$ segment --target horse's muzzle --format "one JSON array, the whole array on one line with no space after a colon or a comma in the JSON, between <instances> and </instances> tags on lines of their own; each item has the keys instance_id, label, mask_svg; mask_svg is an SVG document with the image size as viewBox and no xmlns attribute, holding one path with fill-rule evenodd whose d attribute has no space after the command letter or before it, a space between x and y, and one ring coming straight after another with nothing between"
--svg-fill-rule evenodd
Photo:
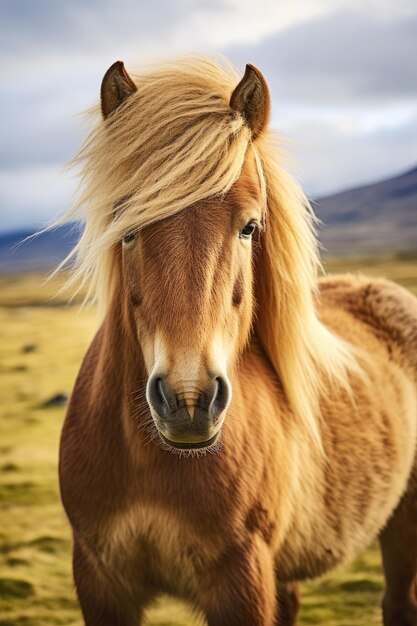
<instances>
[{"instance_id":1,"label":"horse's muzzle","mask_svg":"<svg viewBox=\"0 0 417 626\"><path fill-rule=\"evenodd\" d=\"M203 448L213 445L217 439L222 423L222 416L230 400L230 392L229 383L221 376L217 376L204 391L187 392L186 390L179 392L172 390L164 376L155 374L150 377L147 387L147 398L155 422L162 439L171 446L180 449L194 449Z\"/></svg>"}]
</instances>

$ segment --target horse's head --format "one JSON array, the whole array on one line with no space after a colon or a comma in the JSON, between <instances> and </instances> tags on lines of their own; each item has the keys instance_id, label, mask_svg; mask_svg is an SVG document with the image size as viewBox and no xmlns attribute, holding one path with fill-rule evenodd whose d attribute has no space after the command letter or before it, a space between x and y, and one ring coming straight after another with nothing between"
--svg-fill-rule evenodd
<instances>
[{"instance_id":1,"label":"horse's head","mask_svg":"<svg viewBox=\"0 0 417 626\"><path fill-rule=\"evenodd\" d=\"M254 243L263 224L264 208L256 159L252 151L248 150L238 179L225 195L201 200L170 216L139 229L125 233L121 243L123 281L134 328L142 353L148 377L146 395L153 419L163 440L174 448L206 448L217 440L232 394L229 376L249 336L253 311L253 255ZM230 107L244 117L253 136L259 134L266 122L269 110L269 98L265 82L258 70L249 65L245 76L232 93ZM105 118L135 89L121 64L116 64L105 76L102 88L102 107Z\"/></svg>"},{"instance_id":2,"label":"horse's head","mask_svg":"<svg viewBox=\"0 0 417 626\"><path fill-rule=\"evenodd\" d=\"M275 134L265 130L269 112L269 93L264 79L257 69L249 65L241 82L233 70L201 57L186 57L154 67L132 80L119 61L104 76L101 93L102 118L87 140L78 158L83 164L79 203L59 221L84 220L83 236L67 258L77 260L70 282L80 279L89 284L89 293L109 312L105 348L110 351L118 339L127 358L120 365L128 389L142 377L141 354L145 369L147 401L159 432L171 447L204 449L216 441L231 399L232 372L249 336L252 322L256 340L265 352L294 414L302 420L320 446L320 434L315 416L324 379L345 385L347 368L353 363L350 351L318 320L315 307L319 261L314 230L314 218L303 191L280 166Z\"/></svg>"},{"instance_id":3,"label":"horse's head","mask_svg":"<svg viewBox=\"0 0 417 626\"><path fill-rule=\"evenodd\" d=\"M175 447L202 446L213 443L221 427L232 393L228 375L247 339L252 319L252 242L262 223L262 205L256 183L256 170L251 162L235 187L224 199L202 202L169 218L151 225L136 233L128 233L123 240L123 268L139 341L149 377L146 396L159 432Z\"/></svg>"}]
</instances>

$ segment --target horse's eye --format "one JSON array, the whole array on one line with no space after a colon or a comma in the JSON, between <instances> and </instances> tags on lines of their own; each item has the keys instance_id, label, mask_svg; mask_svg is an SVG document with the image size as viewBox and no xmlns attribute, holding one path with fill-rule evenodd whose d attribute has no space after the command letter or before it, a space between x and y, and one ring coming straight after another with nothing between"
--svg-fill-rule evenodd
<instances>
[{"instance_id":1,"label":"horse's eye","mask_svg":"<svg viewBox=\"0 0 417 626\"><path fill-rule=\"evenodd\" d=\"M253 233L255 232L256 228L256 223L252 221L246 224L239 232L239 237L242 239L250 239Z\"/></svg>"},{"instance_id":2,"label":"horse's eye","mask_svg":"<svg viewBox=\"0 0 417 626\"><path fill-rule=\"evenodd\" d=\"M136 236L136 232L133 232L129 233L123 237L123 243L124 245L128 245L132 243L135 240Z\"/></svg>"}]
</instances>

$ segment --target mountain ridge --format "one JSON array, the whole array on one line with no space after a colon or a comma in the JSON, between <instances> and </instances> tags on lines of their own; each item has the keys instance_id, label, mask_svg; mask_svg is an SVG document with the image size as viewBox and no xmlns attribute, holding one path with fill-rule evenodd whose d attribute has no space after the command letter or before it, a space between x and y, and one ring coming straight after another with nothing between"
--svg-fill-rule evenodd
<instances>
[{"instance_id":1,"label":"mountain ridge","mask_svg":"<svg viewBox=\"0 0 417 626\"><path fill-rule=\"evenodd\" d=\"M417 166L401 174L381 181L342 191L317 200L313 205L322 224L320 228L320 239L325 248L333 254L350 252L361 253L379 253L385 251L401 252L417 248Z\"/></svg>"}]
</instances>

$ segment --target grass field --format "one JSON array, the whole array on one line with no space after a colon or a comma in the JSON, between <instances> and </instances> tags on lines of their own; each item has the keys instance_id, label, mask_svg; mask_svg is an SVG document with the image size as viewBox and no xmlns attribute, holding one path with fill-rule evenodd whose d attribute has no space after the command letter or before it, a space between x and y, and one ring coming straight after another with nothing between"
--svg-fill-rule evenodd
<instances>
[{"instance_id":1,"label":"grass field","mask_svg":"<svg viewBox=\"0 0 417 626\"><path fill-rule=\"evenodd\" d=\"M54 394L69 393L82 357L96 327L96 316L93 310L79 312L75 304L67 307L63 296L50 300L60 283L59 278L44 286L40 275L0 276L0 314L1 386L2 410L0 426L0 520L0 626L82 625L82 621L74 593L70 569L71 551L70 532L59 501L57 478L57 451L59 434L65 410L64 406L44 406ZM378 549L374 545L350 565L314 582L302 585L303 605L300 623L304 625L317 624L328 626L369 626L381 624L379 605L382 592L382 577ZM401 283L417 294L417 258L385 258L327 260L326 271L350 271L385 276ZM169 598L162 598L148 613L146 622L155 626L190 626L199 623L185 606Z\"/></svg>"}]
</instances>

